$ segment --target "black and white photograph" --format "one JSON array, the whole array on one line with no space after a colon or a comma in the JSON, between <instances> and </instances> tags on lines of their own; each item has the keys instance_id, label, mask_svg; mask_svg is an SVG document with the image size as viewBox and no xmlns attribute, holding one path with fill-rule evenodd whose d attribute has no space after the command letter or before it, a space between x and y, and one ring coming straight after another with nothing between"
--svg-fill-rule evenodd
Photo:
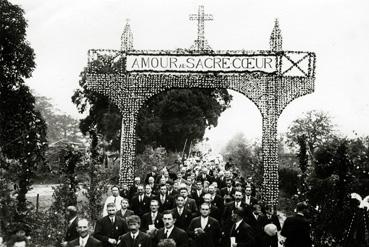
<instances>
[{"instance_id":1,"label":"black and white photograph","mask_svg":"<svg viewBox=\"0 0 369 247\"><path fill-rule=\"evenodd\" d=\"M369 2L362 0L228 0L0 0L0 247L281 247L369 247L369 75L368 71L369 45Z\"/></svg>"}]
</instances>

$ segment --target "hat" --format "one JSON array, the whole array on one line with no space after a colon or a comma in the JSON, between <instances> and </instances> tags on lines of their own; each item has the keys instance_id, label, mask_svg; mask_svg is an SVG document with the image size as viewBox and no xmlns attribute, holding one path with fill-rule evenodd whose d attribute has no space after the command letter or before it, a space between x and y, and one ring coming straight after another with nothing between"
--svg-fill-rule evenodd
<instances>
[{"instance_id":1,"label":"hat","mask_svg":"<svg viewBox=\"0 0 369 247\"><path fill-rule=\"evenodd\" d=\"M270 224L265 225L264 230L264 231L268 236L272 236L271 237L276 235L277 233L277 228L275 224L270 223Z\"/></svg>"}]
</instances>

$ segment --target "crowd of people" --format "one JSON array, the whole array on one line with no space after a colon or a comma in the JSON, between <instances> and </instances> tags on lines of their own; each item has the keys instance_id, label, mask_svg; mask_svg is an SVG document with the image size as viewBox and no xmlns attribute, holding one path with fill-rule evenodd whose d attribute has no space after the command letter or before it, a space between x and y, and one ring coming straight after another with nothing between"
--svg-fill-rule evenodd
<instances>
[{"instance_id":1,"label":"crowd of people","mask_svg":"<svg viewBox=\"0 0 369 247\"><path fill-rule=\"evenodd\" d=\"M93 224L87 219L81 216L77 205L71 205L66 208L66 215L68 219L66 232L62 245L68 247L184 247L277 247L283 240L286 247L311 247L309 224L304 215L306 205L302 203L298 204L296 216L287 218L282 228L274 207L263 203L260 199L259 190L250 177L244 180L237 168L228 163L223 166L214 162L207 163L197 161L179 164L179 171L175 173L168 171L165 167L159 172L156 166L152 168L143 179L136 177L133 185L111 186L111 195L106 198L100 219ZM22 236L17 236L9 246L26 246L27 240ZM279 235L286 237L280 242Z\"/></svg>"},{"instance_id":2,"label":"crowd of people","mask_svg":"<svg viewBox=\"0 0 369 247\"><path fill-rule=\"evenodd\" d=\"M205 165L197 162L193 165L179 164L179 172L173 173L164 168L159 172L155 166L143 179L136 177L132 186L111 186L111 195L106 198L101 218L96 222L93 233L88 233L88 220L77 216L77 208L73 206L68 207L69 224L65 239L65 246L140 247L173 246L182 247L277 247L279 243L278 233L282 228L274 207L265 204L260 200L258 189L253 183L251 177L244 179L236 168L228 164L222 167L218 164ZM308 223L304 217L304 204L300 204L297 215L293 219L288 218L281 232L286 238L284 246L311 246Z\"/></svg>"}]
</instances>

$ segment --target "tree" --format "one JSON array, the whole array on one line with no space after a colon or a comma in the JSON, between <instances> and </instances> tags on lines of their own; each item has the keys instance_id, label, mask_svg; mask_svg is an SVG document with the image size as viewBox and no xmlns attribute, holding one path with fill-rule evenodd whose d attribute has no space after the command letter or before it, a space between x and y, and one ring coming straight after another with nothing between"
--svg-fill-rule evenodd
<instances>
[{"instance_id":1,"label":"tree","mask_svg":"<svg viewBox=\"0 0 369 247\"><path fill-rule=\"evenodd\" d=\"M0 24L0 156L2 160L1 164L2 168L9 170L13 174L12 179L18 185L16 215L19 220L23 219L27 210L27 203L25 195L31 186L35 168L39 162L43 162L45 150L47 146L46 138L46 125L40 113L34 109L35 100L29 89L24 83L23 78L29 78L35 66L33 49L30 47L25 38L27 24L23 16L24 12L20 7L4 0L0 2L0 11L1 15Z\"/></svg>"},{"instance_id":2,"label":"tree","mask_svg":"<svg viewBox=\"0 0 369 247\"><path fill-rule=\"evenodd\" d=\"M81 133L80 133L78 120L69 115L61 113L50 103L51 99L43 96L36 96L36 102L35 107L41 114L45 120L47 127L47 139L50 144L57 142L62 140L72 142L76 142L80 143L83 142Z\"/></svg>"},{"instance_id":3,"label":"tree","mask_svg":"<svg viewBox=\"0 0 369 247\"><path fill-rule=\"evenodd\" d=\"M231 160L238 167L239 167L242 173L247 176L252 176L257 184L261 184L263 179L262 172L261 149L260 145L256 144L256 143L252 145L248 143L246 139L242 133L238 133L229 141L221 153L225 160Z\"/></svg>"},{"instance_id":4,"label":"tree","mask_svg":"<svg viewBox=\"0 0 369 247\"><path fill-rule=\"evenodd\" d=\"M142 153L146 145L150 145L154 148L161 146L165 148L169 151L182 151L185 141L195 143L202 139L206 128L217 125L217 120L220 115L229 105L231 98L226 89L174 89L154 96L141 110L138 117L137 132L138 140L137 151ZM72 99L82 114L88 112L88 116L81 120L80 126L82 133L87 134L90 129L96 126L97 134L102 134L105 140L109 144L107 150L119 150L120 142L121 120L121 115L117 107L109 102L108 98L91 91L87 89L86 82L86 76L87 68L82 73L80 83L81 89L77 89ZM117 68L121 65L122 61L114 62L106 56L102 56L91 65L88 69L93 69L97 73L117 73Z\"/></svg>"},{"instance_id":5,"label":"tree","mask_svg":"<svg viewBox=\"0 0 369 247\"><path fill-rule=\"evenodd\" d=\"M321 145L325 142L330 140L333 136L334 132L334 125L332 124L330 116L326 113L313 110L306 113L301 117L293 121L291 125L289 126L287 134L287 144L292 148L296 148L299 142L299 137L300 139L302 135L306 141L309 152L313 153L316 147Z\"/></svg>"}]
</instances>

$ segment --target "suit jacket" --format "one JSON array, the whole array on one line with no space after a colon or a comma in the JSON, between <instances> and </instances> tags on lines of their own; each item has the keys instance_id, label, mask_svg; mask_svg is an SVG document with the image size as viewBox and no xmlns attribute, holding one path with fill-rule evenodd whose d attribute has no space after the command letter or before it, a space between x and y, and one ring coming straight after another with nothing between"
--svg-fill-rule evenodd
<instances>
[{"instance_id":1,"label":"suit jacket","mask_svg":"<svg viewBox=\"0 0 369 247\"><path fill-rule=\"evenodd\" d=\"M189 242L187 233L183 230L175 226L174 227L169 237L167 238L173 239L176 243L176 247L189 247ZM157 245L161 239L165 239L166 237L164 233L164 228L160 228L157 232L155 240L155 244Z\"/></svg>"},{"instance_id":2,"label":"suit jacket","mask_svg":"<svg viewBox=\"0 0 369 247\"><path fill-rule=\"evenodd\" d=\"M229 228L230 230L233 224L232 219L232 211L234 210L235 206L235 202L233 201L231 202L230 202L225 205L224 212L222 218L222 224L224 236L228 237L229 235ZM241 207L245 208L246 205L241 200Z\"/></svg>"},{"instance_id":3,"label":"suit jacket","mask_svg":"<svg viewBox=\"0 0 369 247\"><path fill-rule=\"evenodd\" d=\"M181 215L179 215L177 207L173 209L174 217L176 218L175 225L175 226L180 228L184 230L186 230L188 227L193 217L191 211L188 210L184 208L183 211Z\"/></svg>"},{"instance_id":4,"label":"suit jacket","mask_svg":"<svg viewBox=\"0 0 369 247\"><path fill-rule=\"evenodd\" d=\"M310 225L306 218L302 215L296 214L295 216L289 217L286 219L282 228L281 235L282 235L286 238L285 243L285 247L311 247L312 243L310 236Z\"/></svg>"},{"instance_id":5,"label":"suit jacket","mask_svg":"<svg viewBox=\"0 0 369 247\"><path fill-rule=\"evenodd\" d=\"M140 231L139 232L139 233L134 242L132 238L130 232L126 233L120 237L119 242L119 247L150 247L152 246L152 242L149 236L146 234Z\"/></svg>"},{"instance_id":6,"label":"suit jacket","mask_svg":"<svg viewBox=\"0 0 369 247\"><path fill-rule=\"evenodd\" d=\"M65 237L65 241L69 241L73 240L77 238L79 238L79 233L77 232L77 228L78 218L76 218L71 224L67 226L66 234Z\"/></svg>"},{"instance_id":7,"label":"suit jacket","mask_svg":"<svg viewBox=\"0 0 369 247\"><path fill-rule=\"evenodd\" d=\"M122 218L124 220L126 220L126 218L132 215L134 215L134 212L132 210L126 209L125 214L124 212L124 216L122 213L122 209L116 212L116 216Z\"/></svg>"},{"instance_id":8,"label":"suit jacket","mask_svg":"<svg viewBox=\"0 0 369 247\"><path fill-rule=\"evenodd\" d=\"M96 222L95 230L94 235L97 239L101 241L104 247L111 247L114 245L109 244L108 241L109 238L112 238L118 241L119 237L127 232L128 232L128 227L125 221L121 218L116 216L114 224L110 220L109 216L105 216Z\"/></svg>"},{"instance_id":9,"label":"suit jacket","mask_svg":"<svg viewBox=\"0 0 369 247\"><path fill-rule=\"evenodd\" d=\"M153 221L151 216L151 212L147 212L149 213L145 213L141 218L141 229L142 231L146 231L149 229L149 225L150 225L154 224L157 229L164 227L163 220L162 221L163 216L162 214L158 212L156 218L154 222Z\"/></svg>"},{"instance_id":10,"label":"suit jacket","mask_svg":"<svg viewBox=\"0 0 369 247\"><path fill-rule=\"evenodd\" d=\"M233 194L235 193L235 189L232 185L231 192L228 191L228 187L226 187L222 188L220 192L222 197L225 198L223 197L227 195L232 197L233 199Z\"/></svg>"},{"instance_id":11,"label":"suit jacket","mask_svg":"<svg viewBox=\"0 0 369 247\"><path fill-rule=\"evenodd\" d=\"M216 206L212 204L210 206L210 212L209 216L215 219L220 223L221 221L222 214L223 212L219 210L220 209Z\"/></svg>"},{"instance_id":12,"label":"suit jacket","mask_svg":"<svg viewBox=\"0 0 369 247\"><path fill-rule=\"evenodd\" d=\"M165 197L164 204L161 200L161 196L160 194L154 199L158 200L159 204L159 212L163 212L163 211L172 209L174 206L174 200L172 196L170 196L166 195Z\"/></svg>"},{"instance_id":13,"label":"suit jacket","mask_svg":"<svg viewBox=\"0 0 369 247\"><path fill-rule=\"evenodd\" d=\"M278 231L282 229L281 228L278 217L277 215L272 215L270 219L266 216L262 216L261 222L263 233L262 231L261 242L260 247L278 247L278 234L277 234L274 236L269 236L269 235L265 233L264 228L267 224L272 224L276 225Z\"/></svg>"},{"instance_id":14,"label":"suit jacket","mask_svg":"<svg viewBox=\"0 0 369 247\"><path fill-rule=\"evenodd\" d=\"M208 218L208 222L206 226L203 230L204 230L204 234L196 235L194 229L199 228L201 228L201 216L200 216L193 219L192 220L188 228L188 233L191 238L192 238L191 247L217 247L219 244L221 236L221 230L219 222L215 219L211 217Z\"/></svg>"},{"instance_id":15,"label":"suit jacket","mask_svg":"<svg viewBox=\"0 0 369 247\"><path fill-rule=\"evenodd\" d=\"M144 213L146 213L150 211L150 198L149 198L145 196L144 197L142 202L139 202L139 197L137 196L139 195L135 196L131 199L131 208L134 212L137 215L141 217Z\"/></svg>"},{"instance_id":16,"label":"suit jacket","mask_svg":"<svg viewBox=\"0 0 369 247\"><path fill-rule=\"evenodd\" d=\"M224 209L224 200L221 196L216 194L212 202L213 205L217 207L220 211L221 215L223 213Z\"/></svg>"},{"instance_id":17,"label":"suit jacket","mask_svg":"<svg viewBox=\"0 0 369 247\"><path fill-rule=\"evenodd\" d=\"M251 226L249 226L245 221L244 223L243 219L238 227L239 228L235 228L235 224L233 224L230 233L230 237L235 237L236 243L237 243L237 247L255 247L256 245L255 234Z\"/></svg>"},{"instance_id":18,"label":"suit jacket","mask_svg":"<svg viewBox=\"0 0 369 247\"><path fill-rule=\"evenodd\" d=\"M86 247L102 247L102 243L98 240L95 238L91 236L90 235L85 246ZM68 242L67 247L77 247L81 246L79 244L79 236L78 238Z\"/></svg>"},{"instance_id":19,"label":"suit jacket","mask_svg":"<svg viewBox=\"0 0 369 247\"><path fill-rule=\"evenodd\" d=\"M198 209L203 201L203 199L204 191L202 190L200 195L199 197L198 192L197 190L193 190L191 194L191 198L195 200L197 207Z\"/></svg>"},{"instance_id":20,"label":"suit jacket","mask_svg":"<svg viewBox=\"0 0 369 247\"><path fill-rule=\"evenodd\" d=\"M191 211L192 217L196 217L198 212L198 210L195 200L191 198L187 197L187 199L184 205L184 208L187 210Z\"/></svg>"}]
</instances>

